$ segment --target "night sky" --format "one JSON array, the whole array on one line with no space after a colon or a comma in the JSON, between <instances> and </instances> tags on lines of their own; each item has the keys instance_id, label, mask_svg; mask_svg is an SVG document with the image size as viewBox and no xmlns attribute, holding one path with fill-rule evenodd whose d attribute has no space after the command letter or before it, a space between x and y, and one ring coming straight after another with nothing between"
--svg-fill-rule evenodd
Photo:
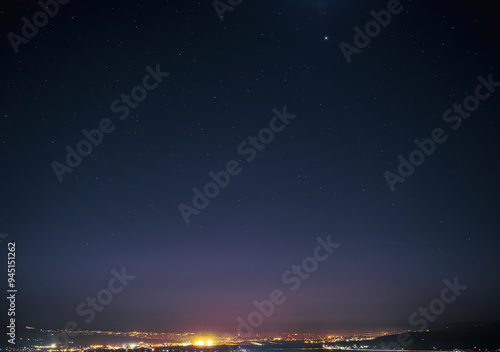
<instances>
[{"instance_id":1,"label":"night sky","mask_svg":"<svg viewBox=\"0 0 500 352\"><path fill-rule=\"evenodd\" d=\"M0 161L2 166L1 183L0 233L9 234L2 242L2 288L7 286L7 242L16 241L17 325L59 329L72 320L83 330L237 332L237 317L245 318L257 308L251 302L269 300L272 290L281 290L286 298L254 332L331 332L413 328L409 321L411 314L440 296L446 280L468 286L429 325L494 320L500 317L498 261L500 241L498 230L500 115L499 27L493 5L486 1L400 1L397 14L361 49L354 47L355 27L364 32L366 23L375 20L370 11L387 11L389 1L308 0L300 1L238 1L220 18L211 1L61 1L58 12L30 38L21 40L24 15L30 23L40 7L34 0L1 5ZM76 307L105 288L122 268L133 277L89 323ZM295 291L281 276L314 254L319 239L340 244L324 261L309 261L311 272ZM465 102L472 112L445 112ZM7 321L5 298L2 302L2 324ZM196 195L209 183L208 197ZM343 54L341 42L356 50ZM220 174L218 186L209 173ZM409 155L418 166L408 166Z\"/></svg>"}]
</instances>

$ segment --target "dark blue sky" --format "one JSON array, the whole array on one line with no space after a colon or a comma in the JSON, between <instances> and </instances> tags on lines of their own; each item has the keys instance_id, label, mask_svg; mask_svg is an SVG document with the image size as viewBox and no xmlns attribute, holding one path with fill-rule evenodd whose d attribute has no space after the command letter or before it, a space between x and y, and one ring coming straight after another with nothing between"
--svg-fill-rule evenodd
<instances>
[{"instance_id":1,"label":"dark blue sky","mask_svg":"<svg viewBox=\"0 0 500 352\"><path fill-rule=\"evenodd\" d=\"M83 329L236 332L238 318L255 310L252 301L268 299L273 289L282 289L287 298L255 332L302 331L378 330L386 327L409 329L408 316L441 295L444 280L457 280L468 287L433 323L439 325L453 322L497 319L500 313L498 268L499 126L498 91L490 94L456 131L442 118L444 112L474 93L480 75L500 81L498 66L498 25L486 0L475 3L402 1L403 10L348 63L339 47L341 42L353 43L355 25L362 28L373 19L369 11L387 9L387 1L244 1L220 21L210 1L119 2L71 1L15 53L6 35L21 32L23 15L30 18L41 8L32 0L2 7L2 82L0 90L1 231L17 242L18 324L60 329L71 319ZM414 140L428 139L435 128L442 128L448 137L404 183L397 183L392 193L383 175L387 171L397 173L399 154L407 159L415 147ZM237 160L242 171L186 225L177 206L182 202L192 207L193 187L200 189L231 160ZM65 161L67 145L74 148L85 138L81 131L98 128L103 119L111 120L115 128L59 183L51 164ZM282 280L283 273L313 254L317 240L329 237L342 245L294 292ZM135 278L88 324L75 308L109 284L113 271L123 268ZM130 94L156 66L169 73L123 121L109 106L123 94ZM281 112L297 115L250 163L237 147L270 125L274 108ZM6 242L2 241L2 253L7 254Z\"/></svg>"}]
</instances>

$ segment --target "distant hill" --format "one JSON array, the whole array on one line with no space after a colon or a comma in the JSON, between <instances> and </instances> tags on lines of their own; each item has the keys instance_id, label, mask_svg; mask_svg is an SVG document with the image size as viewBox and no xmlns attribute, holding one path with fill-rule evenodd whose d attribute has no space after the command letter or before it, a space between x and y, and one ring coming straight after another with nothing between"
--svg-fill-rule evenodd
<instances>
[{"instance_id":1,"label":"distant hill","mask_svg":"<svg viewBox=\"0 0 500 352\"><path fill-rule=\"evenodd\" d=\"M493 322L489 323L477 323L457 324L440 327L424 332L413 332L409 333L409 338L406 338L402 341L412 341L409 345L403 346L398 343L398 335L390 335L377 338L363 343L371 348L381 349L384 345L386 349L424 350L443 349L449 350L454 349L472 349L476 350L481 349L495 350L500 349L500 322ZM352 347L353 343L343 345ZM361 345L358 341L357 346Z\"/></svg>"}]
</instances>

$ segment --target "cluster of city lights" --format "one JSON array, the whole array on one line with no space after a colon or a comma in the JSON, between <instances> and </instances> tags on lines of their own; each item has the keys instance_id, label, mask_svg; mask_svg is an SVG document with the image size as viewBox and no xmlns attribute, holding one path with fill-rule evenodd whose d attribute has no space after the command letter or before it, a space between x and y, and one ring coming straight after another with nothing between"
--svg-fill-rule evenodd
<instances>
[{"instance_id":1,"label":"cluster of city lights","mask_svg":"<svg viewBox=\"0 0 500 352\"><path fill-rule=\"evenodd\" d=\"M194 345L199 346L211 346L213 344L212 340L206 340L208 341L201 340L199 340L195 342Z\"/></svg>"}]
</instances>

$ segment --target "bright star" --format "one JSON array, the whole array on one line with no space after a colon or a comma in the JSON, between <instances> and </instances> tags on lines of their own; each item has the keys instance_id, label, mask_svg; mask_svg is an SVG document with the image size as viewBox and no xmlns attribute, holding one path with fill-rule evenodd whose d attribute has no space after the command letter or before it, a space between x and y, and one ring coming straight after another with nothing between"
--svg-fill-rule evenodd
<instances>
[{"instance_id":1,"label":"bright star","mask_svg":"<svg viewBox=\"0 0 500 352\"><path fill-rule=\"evenodd\" d=\"M327 41L328 40L328 36L324 36L324 40Z\"/></svg>"}]
</instances>

